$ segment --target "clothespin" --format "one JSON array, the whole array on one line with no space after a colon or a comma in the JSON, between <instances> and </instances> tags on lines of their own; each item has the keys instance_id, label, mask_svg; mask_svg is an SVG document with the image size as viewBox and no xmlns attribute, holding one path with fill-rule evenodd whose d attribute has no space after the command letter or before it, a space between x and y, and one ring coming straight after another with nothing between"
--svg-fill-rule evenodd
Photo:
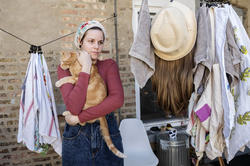
<instances>
[{"instance_id":1,"label":"clothespin","mask_svg":"<svg viewBox=\"0 0 250 166\"><path fill-rule=\"evenodd\" d=\"M31 45L30 48L29 53L36 53L37 51L38 54L42 54L42 50L41 46L39 46Z\"/></svg>"},{"instance_id":2,"label":"clothespin","mask_svg":"<svg viewBox=\"0 0 250 166\"><path fill-rule=\"evenodd\" d=\"M203 4L203 0L200 0L200 6L201 8Z\"/></svg>"},{"instance_id":3,"label":"clothespin","mask_svg":"<svg viewBox=\"0 0 250 166\"><path fill-rule=\"evenodd\" d=\"M29 53L35 53L37 48L37 46L33 45L31 45L30 48Z\"/></svg>"},{"instance_id":4,"label":"clothespin","mask_svg":"<svg viewBox=\"0 0 250 166\"><path fill-rule=\"evenodd\" d=\"M37 50L38 54L42 54L42 50L41 46L37 46Z\"/></svg>"}]
</instances>

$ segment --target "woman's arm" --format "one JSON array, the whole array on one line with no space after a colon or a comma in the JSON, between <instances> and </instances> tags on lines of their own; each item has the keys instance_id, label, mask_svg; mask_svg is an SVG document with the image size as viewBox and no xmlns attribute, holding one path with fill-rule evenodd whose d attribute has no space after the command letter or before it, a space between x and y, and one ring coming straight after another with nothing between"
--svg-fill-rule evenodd
<instances>
[{"instance_id":1,"label":"woman's arm","mask_svg":"<svg viewBox=\"0 0 250 166\"><path fill-rule=\"evenodd\" d=\"M117 64L113 61L112 62L110 65L104 67L108 67L106 75L107 79L106 79L108 95L101 103L95 106L94 106L82 111L78 116L81 122L85 122L90 120L95 119L99 117L104 116L109 113L113 111L114 111L122 106L124 102L124 93L121 81Z\"/></svg>"},{"instance_id":2,"label":"woman's arm","mask_svg":"<svg viewBox=\"0 0 250 166\"><path fill-rule=\"evenodd\" d=\"M64 102L66 106L66 110L70 111L72 115L79 115L86 101L86 98L88 83L90 76L89 74L82 72L80 72L78 79L78 80L75 85L70 84L72 83L67 83L61 86L60 89ZM58 74L58 80L66 76L70 76L71 75L69 71L70 70L63 70L59 64L57 72Z\"/></svg>"}]
</instances>

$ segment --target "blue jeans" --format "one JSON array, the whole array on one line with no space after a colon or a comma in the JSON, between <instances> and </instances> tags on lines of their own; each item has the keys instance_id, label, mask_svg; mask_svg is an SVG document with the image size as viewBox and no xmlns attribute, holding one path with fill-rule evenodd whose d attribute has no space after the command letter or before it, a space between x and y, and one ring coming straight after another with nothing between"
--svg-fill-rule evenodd
<instances>
[{"instance_id":1,"label":"blue jeans","mask_svg":"<svg viewBox=\"0 0 250 166\"><path fill-rule=\"evenodd\" d=\"M62 165L65 166L123 166L123 159L120 158L114 155L108 148L100 132L100 126L98 122L90 124L88 123L84 126L77 125L75 126L71 126L66 123L63 135L62 152ZM107 120L109 128L109 132L114 145L119 150L123 153L123 150L121 138L117 123L113 113L106 115Z\"/></svg>"}]
</instances>

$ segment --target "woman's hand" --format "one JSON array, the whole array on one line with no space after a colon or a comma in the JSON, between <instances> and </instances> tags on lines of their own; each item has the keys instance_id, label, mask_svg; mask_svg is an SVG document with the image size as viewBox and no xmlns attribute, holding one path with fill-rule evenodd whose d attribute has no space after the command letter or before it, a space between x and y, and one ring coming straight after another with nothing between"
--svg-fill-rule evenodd
<instances>
[{"instance_id":1,"label":"woman's hand","mask_svg":"<svg viewBox=\"0 0 250 166\"><path fill-rule=\"evenodd\" d=\"M80 71L90 74L90 71L92 64L91 56L85 51L83 50L81 50L78 55L78 60L81 65L82 65L82 70Z\"/></svg>"},{"instance_id":2,"label":"woman's hand","mask_svg":"<svg viewBox=\"0 0 250 166\"><path fill-rule=\"evenodd\" d=\"M80 123L80 121L77 115L72 115L69 111L65 111L64 113L63 111L63 116L65 116L65 119L68 124L73 126L77 124L78 123Z\"/></svg>"}]
</instances>

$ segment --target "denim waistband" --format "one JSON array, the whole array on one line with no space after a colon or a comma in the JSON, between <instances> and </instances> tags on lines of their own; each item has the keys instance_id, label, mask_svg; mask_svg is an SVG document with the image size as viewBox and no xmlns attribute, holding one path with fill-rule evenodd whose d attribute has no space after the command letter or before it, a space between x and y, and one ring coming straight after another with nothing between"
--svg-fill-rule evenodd
<instances>
[{"instance_id":1,"label":"denim waistband","mask_svg":"<svg viewBox=\"0 0 250 166\"><path fill-rule=\"evenodd\" d=\"M101 122L97 121L93 123L87 123L83 126L79 124L75 125L78 126L79 126L81 131L84 135L89 136L93 135L93 133L98 132L99 134L100 127L100 123ZM109 130L111 135L113 134L117 134L117 132L119 132L116 119L113 112L109 114L108 114L105 116L107 121Z\"/></svg>"},{"instance_id":2,"label":"denim waistband","mask_svg":"<svg viewBox=\"0 0 250 166\"><path fill-rule=\"evenodd\" d=\"M63 147L63 154L62 156L64 165L81 165L80 161L84 161L84 164L91 165L91 163L95 162L100 164L99 161L103 161L101 165L112 165L109 160L112 160L112 163L123 163L122 159L117 158L118 157L114 158L114 154L112 154L106 145L101 132L100 131L100 124L96 122L92 123L87 123L83 126L79 125L71 126L66 123L64 132ZM110 136L114 144L118 149L122 151L122 147L120 134L114 113L109 113L111 114L106 115L109 131ZM77 157L73 157L82 155L81 160ZM73 155L72 157L72 152L75 153L75 152L79 155ZM71 164L77 161L80 164ZM106 161L109 164L102 164ZM119 162L114 160L119 160ZM121 164L114 164L119 165Z\"/></svg>"}]
</instances>

